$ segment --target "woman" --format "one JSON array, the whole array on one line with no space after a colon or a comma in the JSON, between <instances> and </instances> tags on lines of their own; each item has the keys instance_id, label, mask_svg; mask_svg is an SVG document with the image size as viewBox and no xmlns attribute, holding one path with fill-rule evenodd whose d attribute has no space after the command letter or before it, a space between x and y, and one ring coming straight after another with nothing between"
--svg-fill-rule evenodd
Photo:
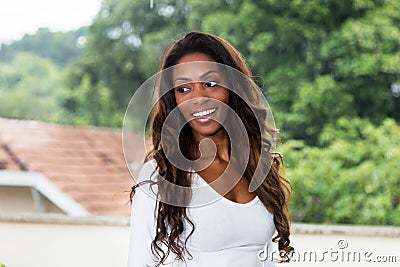
<instances>
[{"instance_id":1,"label":"woman","mask_svg":"<svg viewBox=\"0 0 400 267\"><path fill-rule=\"evenodd\" d=\"M190 32L174 43L166 50L160 66L161 73L157 84L159 96L152 118L151 126L153 147L146 157L146 161L132 190L132 209L129 260L129 267L144 266L159 266L170 264L174 266L275 266L272 256L273 242L278 243L280 261L288 261L293 249L290 245L290 221L288 207L291 186L289 182L281 176L282 162L280 155L272 151L274 137L277 132L265 123L267 115L266 109L259 105L259 90L251 78L251 72L239 52L226 41L216 36L200 32Z\"/></svg>"}]
</instances>

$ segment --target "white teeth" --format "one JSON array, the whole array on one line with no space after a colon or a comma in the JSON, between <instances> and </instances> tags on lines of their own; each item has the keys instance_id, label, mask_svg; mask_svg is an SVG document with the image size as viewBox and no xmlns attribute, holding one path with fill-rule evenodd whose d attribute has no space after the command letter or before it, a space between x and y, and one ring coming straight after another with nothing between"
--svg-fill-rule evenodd
<instances>
[{"instance_id":1,"label":"white teeth","mask_svg":"<svg viewBox=\"0 0 400 267\"><path fill-rule=\"evenodd\" d=\"M191 114L195 117L200 117L208 115L213 113L214 111L215 113L216 108L212 108L214 109L210 109L195 113Z\"/></svg>"}]
</instances>

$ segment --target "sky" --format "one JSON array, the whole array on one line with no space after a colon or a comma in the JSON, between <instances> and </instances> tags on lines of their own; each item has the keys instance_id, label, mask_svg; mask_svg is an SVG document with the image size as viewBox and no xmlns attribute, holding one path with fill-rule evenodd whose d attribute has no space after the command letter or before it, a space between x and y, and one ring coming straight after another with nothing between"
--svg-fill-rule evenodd
<instances>
[{"instance_id":1,"label":"sky","mask_svg":"<svg viewBox=\"0 0 400 267\"><path fill-rule=\"evenodd\" d=\"M0 0L0 43L3 43L21 39L26 34L32 34L36 33L37 29L41 27L46 27L53 31L65 31L74 30L86 25L90 25L92 21L100 9L102 0Z\"/></svg>"}]
</instances>

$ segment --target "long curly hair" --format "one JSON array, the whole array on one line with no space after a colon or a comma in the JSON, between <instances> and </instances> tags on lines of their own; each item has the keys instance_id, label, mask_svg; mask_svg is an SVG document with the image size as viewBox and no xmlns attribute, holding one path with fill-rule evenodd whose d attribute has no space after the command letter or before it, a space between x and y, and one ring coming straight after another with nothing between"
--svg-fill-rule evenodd
<instances>
[{"instance_id":1,"label":"long curly hair","mask_svg":"<svg viewBox=\"0 0 400 267\"><path fill-rule=\"evenodd\" d=\"M259 180L261 185L254 191L268 211L272 213L276 231L273 242L278 242L279 253L282 262L288 262L293 249L290 245L290 227L289 200L291 192L291 183L283 177L283 160L280 154L273 151L271 139L267 137L266 133L276 137L279 132L264 123L267 115L266 109L259 105L259 90L252 78L252 74L243 57L231 44L219 37L208 33L193 31L171 44L166 50L159 69L161 71L176 65L183 56L194 53L202 53L208 55L218 63L226 65L243 73L247 80L246 101L231 91L229 97L229 107L235 111L247 131L250 147L250 154L247 159L231 158L236 164L245 163L243 176L249 183L254 176ZM185 261L185 253L190 254L186 247L187 241L195 230L194 224L187 215L186 207L171 205L168 199L172 197L177 198L183 203L189 204L191 199L190 190L184 192L179 196L168 194L168 183L160 183L158 185L158 199L156 207L156 234L152 243L152 252L160 258L159 266L165 262L169 254L173 253L178 260ZM161 139L161 133L168 114L177 106L173 90L168 90L157 102L151 119L152 148L146 156L145 162L151 159L156 160L158 176L172 184L189 188L191 187L191 173L176 167L167 159L167 155L176 153L177 146L167 141L174 137ZM195 142L188 144L188 140L194 140L190 126L186 123L179 134L179 148L182 154L189 159L195 159ZM160 83L169 88L173 88L172 82L165 76ZM184 241L180 236L185 232L185 222L192 228ZM174 129L164 129L163 135L174 135ZM267 160L261 158L262 150L268 155ZM138 185L132 186L131 200ZM162 244L166 247L167 251L162 250ZM177 119L184 120L183 116Z\"/></svg>"}]
</instances>

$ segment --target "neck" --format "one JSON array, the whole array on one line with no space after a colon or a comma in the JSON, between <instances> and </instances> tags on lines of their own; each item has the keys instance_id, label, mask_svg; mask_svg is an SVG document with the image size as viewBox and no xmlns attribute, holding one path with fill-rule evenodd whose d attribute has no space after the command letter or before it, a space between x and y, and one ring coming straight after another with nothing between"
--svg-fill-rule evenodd
<instances>
[{"instance_id":1,"label":"neck","mask_svg":"<svg viewBox=\"0 0 400 267\"><path fill-rule=\"evenodd\" d=\"M203 135L194 135L196 149L195 154L196 152L196 158L199 158L201 153L200 154L199 146L200 142L205 139L211 139L214 144L215 144L216 148L216 152L215 159L224 161L229 162L229 143L228 136L226 132L222 127L218 132L212 135L203 136ZM203 158L205 159L209 159L209 158L214 156L213 150L213 145L209 143L206 143L203 148L205 148L203 151Z\"/></svg>"}]
</instances>

